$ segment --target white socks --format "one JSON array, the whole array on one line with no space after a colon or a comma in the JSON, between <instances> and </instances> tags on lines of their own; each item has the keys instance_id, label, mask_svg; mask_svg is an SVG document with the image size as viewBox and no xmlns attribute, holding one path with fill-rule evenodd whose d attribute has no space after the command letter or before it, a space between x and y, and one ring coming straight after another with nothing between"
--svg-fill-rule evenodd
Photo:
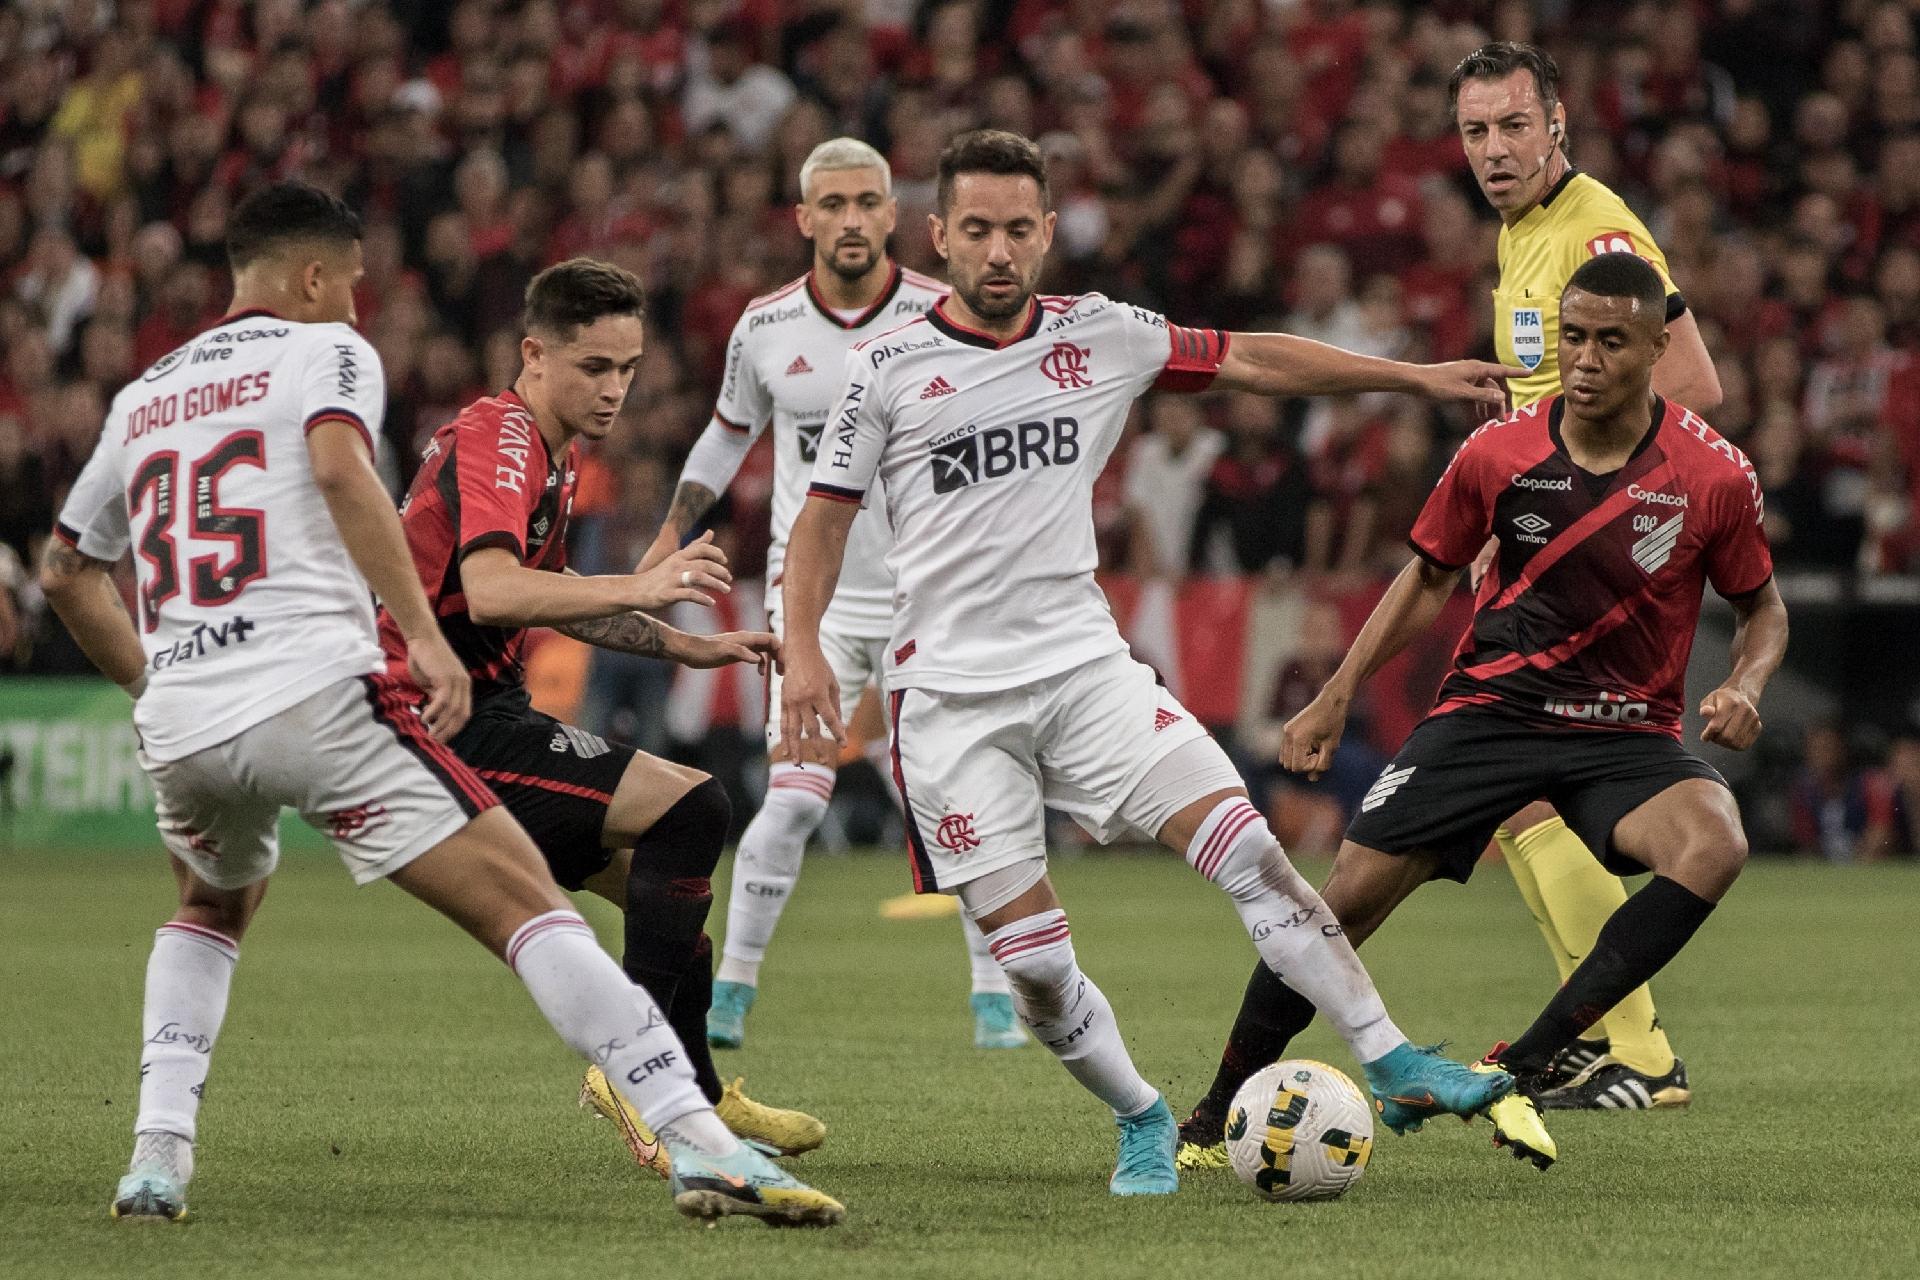
<instances>
[{"instance_id":1,"label":"white socks","mask_svg":"<svg viewBox=\"0 0 1920 1280\"><path fill-rule=\"evenodd\" d=\"M237 960L237 943L215 930L184 922L171 922L158 928L147 968L142 1026L141 1078L133 1168L157 1168L184 1185L190 1178L197 1116L212 1050L225 1015L233 969Z\"/></svg>"},{"instance_id":2,"label":"white socks","mask_svg":"<svg viewBox=\"0 0 1920 1280\"><path fill-rule=\"evenodd\" d=\"M1361 1063L1373 1062L1406 1041L1391 1020L1370 977L1321 897L1294 869L1257 809L1243 796L1221 801L1201 824L1185 856L1188 862L1229 894L1263 961L1275 974L1310 1001L1331 1022Z\"/></svg>"},{"instance_id":3,"label":"white socks","mask_svg":"<svg viewBox=\"0 0 1920 1280\"><path fill-rule=\"evenodd\" d=\"M757 986L759 968L783 910L798 879L807 841L827 813L837 771L826 766L776 762L770 767L768 790L761 806L741 837L729 894L726 932L717 980Z\"/></svg>"},{"instance_id":4,"label":"white socks","mask_svg":"<svg viewBox=\"0 0 1920 1280\"><path fill-rule=\"evenodd\" d=\"M1010 987L1007 975L991 952L987 939L978 926L963 910L960 916L962 931L969 957L971 976L971 994L1009 994Z\"/></svg>"},{"instance_id":5,"label":"white socks","mask_svg":"<svg viewBox=\"0 0 1920 1280\"><path fill-rule=\"evenodd\" d=\"M1100 989L1078 969L1065 913L1057 909L1016 920L986 936L990 951L1007 975L1016 1008L1036 1037L1048 1046L1077 1080L1121 1116L1132 1116L1153 1103L1159 1094L1135 1069L1119 1032L1112 1007Z\"/></svg>"},{"instance_id":6,"label":"white socks","mask_svg":"<svg viewBox=\"0 0 1920 1280\"><path fill-rule=\"evenodd\" d=\"M518 928L506 944L505 957L549 1023L564 1041L603 1070L610 1084L637 1109L649 1128L715 1155L727 1155L737 1147L697 1085L685 1049L652 999L625 977L582 918L572 911L558 910L537 915Z\"/></svg>"}]
</instances>

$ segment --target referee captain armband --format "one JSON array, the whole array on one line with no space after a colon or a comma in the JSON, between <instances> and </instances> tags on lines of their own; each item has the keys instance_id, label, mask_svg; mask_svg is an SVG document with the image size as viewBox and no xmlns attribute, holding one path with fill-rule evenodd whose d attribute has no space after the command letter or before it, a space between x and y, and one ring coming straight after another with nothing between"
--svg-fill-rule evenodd
<instances>
[{"instance_id":1,"label":"referee captain armband","mask_svg":"<svg viewBox=\"0 0 1920 1280\"><path fill-rule=\"evenodd\" d=\"M1217 375L1229 349L1229 335L1223 330L1188 328L1168 323L1170 354L1164 369L1152 385L1154 390L1181 392L1198 392L1206 389Z\"/></svg>"}]
</instances>

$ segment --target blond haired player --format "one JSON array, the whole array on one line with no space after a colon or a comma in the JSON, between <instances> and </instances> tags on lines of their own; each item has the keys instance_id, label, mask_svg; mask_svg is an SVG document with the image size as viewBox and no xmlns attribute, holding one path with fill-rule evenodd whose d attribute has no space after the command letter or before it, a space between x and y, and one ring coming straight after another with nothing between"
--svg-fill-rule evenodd
<instances>
[{"instance_id":1,"label":"blond haired player","mask_svg":"<svg viewBox=\"0 0 1920 1280\"><path fill-rule=\"evenodd\" d=\"M773 628L780 627L782 574L789 530L802 505L816 453L850 347L929 310L948 286L895 264L885 251L897 217L889 164L870 144L843 136L816 146L801 167L796 222L814 248L809 272L749 304L731 334L722 386L710 424L687 458L668 516L641 566L647 569L672 554L733 479L754 441L771 423L776 468L766 600ZM788 744L778 734L779 678L770 685L767 745L771 759L768 787L760 809L742 834L729 896L726 934L706 1032L713 1046L739 1048L771 937L797 882L807 841L827 813L839 757L829 744ZM850 718L865 686L882 683L895 587L885 561L893 539L877 510L856 520L840 584L823 623L824 641L844 696L843 717ZM1024 1043L1005 980L975 925L962 918L970 958L974 1044L982 1048L1012 1048ZM883 750L873 760L885 777Z\"/></svg>"}]
</instances>

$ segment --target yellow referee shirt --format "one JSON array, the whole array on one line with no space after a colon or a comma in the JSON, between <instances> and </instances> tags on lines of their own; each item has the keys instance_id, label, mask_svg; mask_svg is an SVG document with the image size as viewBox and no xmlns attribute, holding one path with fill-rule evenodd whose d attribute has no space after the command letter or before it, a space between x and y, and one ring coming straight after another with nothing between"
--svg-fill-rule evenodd
<instances>
[{"instance_id":1,"label":"yellow referee shirt","mask_svg":"<svg viewBox=\"0 0 1920 1280\"><path fill-rule=\"evenodd\" d=\"M1561 390L1557 359L1559 297L1571 275L1589 258L1601 253L1621 251L1636 253L1655 267L1668 287L1667 319L1670 323L1685 311L1685 302L1672 282L1665 258L1644 225L1615 193L1589 175L1570 169L1517 224L1502 226L1498 244L1500 279L1494 293L1496 350L1501 363L1528 368L1529 375L1507 383L1514 408L1522 407Z\"/></svg>"}]
</instances>

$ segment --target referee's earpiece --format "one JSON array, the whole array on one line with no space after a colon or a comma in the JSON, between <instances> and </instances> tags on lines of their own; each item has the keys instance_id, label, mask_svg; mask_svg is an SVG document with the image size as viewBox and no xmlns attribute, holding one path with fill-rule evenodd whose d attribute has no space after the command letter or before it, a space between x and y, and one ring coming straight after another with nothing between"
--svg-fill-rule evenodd
<instances>
[{"instance_id":1,"label":"referee's earpiece","mask_svg":"<svg viewBox=\"0 0 1920 1280\"><path fill-rule=\"evenodd\" d=\"M1549 130L1550 136L1556 145L1560 144L1563 140L1563 132L1562 127L1557 121L1551 125Z\"/></svg>"}]
</instances>

